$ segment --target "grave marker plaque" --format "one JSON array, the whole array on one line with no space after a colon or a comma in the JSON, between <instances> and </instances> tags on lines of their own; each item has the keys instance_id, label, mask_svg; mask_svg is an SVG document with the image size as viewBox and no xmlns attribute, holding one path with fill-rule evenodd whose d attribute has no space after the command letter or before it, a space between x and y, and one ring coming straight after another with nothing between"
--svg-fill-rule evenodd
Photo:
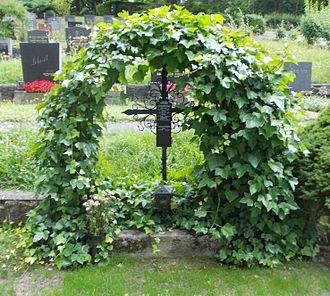
<instances>
[{"instance_id":1,"label":"grave marker plaque","mask_svg":"<svg viewBox=\"0 0 330 296\"><path fill-rule=\"evenodd\" d=\"M0 39L0 53L6 55L10 55L10 57L13 53L12 40L11 38L7 38L5 39Z\"/></svg>"},{"instance_id":2,"label":"grave marker plaque","mask_svg":"<svg viewBox=\"0 0 330 296\"><path fill-rule=\"evenodd\" d=\"M80 26L84 23L80 22L72 21L68 21L67 26L68 24L68 28Z\"/></svg>"},{"instance_id":3,"label":"grave marker plaque","mask_svg":"<svg viewBox=\"0 0 330 296\"><path fill-rule=\"evenodd\" d=\"M112 23L113 21L113 16L111 15L104 15L103 17L103 21L108 24Z\"/></svg>"},{"instance_id":4,"label":"grave marker plaque","mask_svg":"<svg viewBox=\"0 0 330 296\"><path fill-rule=\"evenodd\" d=\"M309 90L311 89L312 79L312 62L299 62L296 64L290 62L286 62L284 65L284 69L291 69L296 76L294 81L288 84L292 91L297 92Z\"/></svg>"},{"instance_id":5,"label":"grave marker plaque","mask_svg":"<svg viewBox=\"0 0 330 296\"><path fill-rule=\"evenodd\" d=\"M31 43L49 43L49 32L45 30L32 30L27 32L28 36L28 42Z\"/></svg>"},{"instance_id":6,"label":"grave marker plaque","mask_svg":"<svg viewBox=\"0 0 330 296\"><path fill-rule=\"evenodd\" d=\"M95 22L95 15L86 15L84 16L85 24L89 26L94 26Z\"/></svg>"},{"instance_id":7,"label":"grave marker plaque","mask_svg":"<svg viewBox=\"0 0 330 296\"><path fill-rule=\"evenodd\" d=\"M21 60L22 64L24 81L29 82L36 80L48 80L53 81L53 75L56 71L60 70L61 61L60 50L60 43L50 43L46 44L38 43L20 43L21 56Z\"/></svg>"}]
</instances>

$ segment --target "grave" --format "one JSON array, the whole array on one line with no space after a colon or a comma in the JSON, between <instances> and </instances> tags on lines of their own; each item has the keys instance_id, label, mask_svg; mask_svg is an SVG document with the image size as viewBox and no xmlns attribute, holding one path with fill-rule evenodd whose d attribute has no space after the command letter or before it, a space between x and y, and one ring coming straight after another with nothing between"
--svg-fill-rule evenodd
<instances>
[{"instance_id":1,"label":"grave","mask_svg":"<svg viewBox=\"0 0 330 296\"><path fill-rule=\"evenodd\" d=\"M52 25L50 24L38 24L38 29L40 30L44 30L48 31L50 36L52 35Z\"/></svg>"},{"instance_id":2,"label":"grave","mask_svg":"<svg viewBox=\"0 0 330 296\"><path fill-rule=\"evenodd\" d=\"M54 11L47 11L45 12L44 13L44 18L45 22L46 20L55 19L56 17L56 15Z\"/></svg>"},{"instance_id":3,"label":"grave","mask_svg":"<svg viewBox=\"0 0 330 296\"><path fill-rule=\"evenodd\" d=\"M71 22L75 22L75 15L65 15L65 21L66 23Z\"/></svg>"},{"instance_id":4,"label":"grave","mask_svg":"<svg viewBox=\"0 0 330 296\"><path fill-rule=\"evenodd\" d=\"M295 92L306 91L310 90L312 86L312 62L299 62L296 64L290 62L286 62L284 65L284 69L291 69L296 76L293 82L289 82L289 86L291 90Z\"/></svg>"},{"instance_id":5,"label":"grave","mask_svg":"<svg viewBox=\"0 0 330 296\"><path fill-rule=\"evenodd\" d=\"M67 51L70 51L72 47L75 48L79 48L89 41L89 38L88 38L91 32L91 29L88 29L84 27L68 27L70 28L66 28L66 35L67 47Z\"/></svg>"},{"instance_id":6,"label":"grave","mask_svg":"<svg viewBox=\"0 0 330 296\"><path fill-rule=\"evenodd\" d=\"M95 15L84 15L84 20L86 25L90 26L94 26L95 22Z\"/></svg>"},{"instance_id":7,"label":"grave","mask_svg":"<svg viewBox=\"0 0 330 296\"><path fill-rule=\"evenodd\" d=\"M68 21L67 25L68 27L68 28L80 26L84 23L76 21Z\"/></svg>"},{"instance_id":8,"label":"grave","mask_svg":"<svg viewBox=\"0 0 330 296\"><path fill-rule=\"evenodd\" d=\"M32 30L27 32L28 38L28 42L31 43L49 43L49 32L45 30Z\"/></svg>"},{"instance_id":9,"label":"grave","mask_svg":"<svg viewBox=\"0 0 330 296\"><path fill-rule=\"evenodd\" d=\"M10 38L6 38L4 39L0 39L0 52L1 54L10 55L10 57L13 53L12 39Z\"/></svg>"},{"instance_id":10,"label":"grave","mask_svg":"<svg viewBox=\"0 0 330 296\"><path fill-rule=\"evenodd\" d=\"M113 16L111 15L104 15L103 17L103 21L108 24L112 23L113 21Z\"/></svg>"},{"instance_id":11,"label":"grave","mask_svg":"<svg viewBox=\"0 0 330 296\"><path fill-rule=\"evenodd\" d=\"M53 81L53 75L56 71L60 70L61 65L60 44L58 43L50 43L46 44L42 43L20 43L21 55L21 59L23 71L23 77L25 82L31 82L35 80L46 80Z\"/></svg>"},{"instance_id":12,"label":"grave","mask_svg":"<svg viewBox=\"0 0 330 296\"><path fill-rule=\"evenodd\" d=\"M47 24L50 24L52 28L52 30L57 31L61 30L60 29L60 20L57 18L53 19L48 19L44 22Z\"/></svg>"},{"instance_id":13,"label":"grave","mask_svg":"<svg viewBox=\"0 0 330 296\"><path fill-rule=\"evenodd\" d=\"M26 24L27 28L27 30L33 30L37 28L37 24L36 20L37 16L35 13L28 13Z\"/></svg>"}]
</instances>

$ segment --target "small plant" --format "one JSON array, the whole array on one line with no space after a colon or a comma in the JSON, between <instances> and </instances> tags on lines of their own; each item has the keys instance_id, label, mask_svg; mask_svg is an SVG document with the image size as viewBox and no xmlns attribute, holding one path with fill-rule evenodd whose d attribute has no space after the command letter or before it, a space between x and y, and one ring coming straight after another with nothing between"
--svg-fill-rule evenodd
<instances>
[{"instance_id":1,"label":"small plant","mask_svg":"<svg viewBox=\"0 0 330 296\"><path fill-rule=\"evenodd\" d=\"M44 93L49 91L49 90L57 83L46 80L37 80L30 82L26 82L24 85L25 91L29 93L36 93L34 92L40 93Z\"/></svg>"},{"instance_id":2,"label":"small plant","mask_svg":"<svg viewBox=\"0 0 330 296\"><path fill-rule=\"evenodd\" d=\"M278 27L276 31L276 38L278 39L282 39L286 37L286 31L283 21L282 21L280 25Z\"/></svg>"},{"instance_id":3,"label":"small plant","mask_svg":"<svg viewBox=\"0 0 330 296\"><path fill-rule=\"evenodd\" d=\"M97 236L106 234L109 227L117 224L115 216L115 209L114 204L118 199L112 194L108 192L101 192L89 196L85 196L83 206L86 211L86 219L88 223L89 229L90 234Z\"/></svg>"},{"instance_id":4,"label":"small plant","mask_svg":"<svg viewBox=\"0 0 330 296\"><path fill-rule=\"evenodd\" d=\"M294 41L296 40L299 35L300 31L296 28L292 28L289 33L289 38Z\"/></svg>"}]
</instances>

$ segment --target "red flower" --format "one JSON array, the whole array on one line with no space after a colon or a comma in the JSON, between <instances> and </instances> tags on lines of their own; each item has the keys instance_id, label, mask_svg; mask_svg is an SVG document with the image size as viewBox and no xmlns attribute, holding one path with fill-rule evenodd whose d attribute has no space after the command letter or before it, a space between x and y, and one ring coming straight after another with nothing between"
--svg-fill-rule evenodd
<instances>
[{"instance_id":1,"label":"red flower","mask_svg":"<svg viewBox=\"0 0 330 296\"><path fill-rule=\"evenodd\" d=\"M57 83L46 80L37 80L30 82L26 82L24 85L25 91L29 93L39 92L44 93L49 91L49 90Z\"/></svg>"}]
</instances>

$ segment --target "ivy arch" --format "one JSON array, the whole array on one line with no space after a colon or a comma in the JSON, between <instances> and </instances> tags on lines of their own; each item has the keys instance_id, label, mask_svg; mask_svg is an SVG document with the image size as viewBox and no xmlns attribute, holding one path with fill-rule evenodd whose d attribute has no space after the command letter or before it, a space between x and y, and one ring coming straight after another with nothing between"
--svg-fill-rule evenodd
<instances>
[{"instance_id":1,"label":"ivy arch","mask_svg":"<svg viewBox=\"0 0 330 296\"><path fill-rule=\"evenodd\" d=\"M225 243L218 256L222 261L238 264L256 264L273 265L297 255L313 255L314 245L303 236L303 222L293 213L299 208L294 200L293 191L297 181L292 174L291 162L295 159L300 148L292 123L294 119L289 109L293 104L286 86L291 74L280 71L281 61L253 43L249 37L224 25L222 15L193 14L178 6L172 12L167 5L144 14L122 14L126 21L115 20L111 27L101 23L89 46L81 50L75 60L66 64L63 70L57 77L59 83L39 106L42 112L38 119L41 127L36 150L40 170L38 182L39 192L45 194L46 198L30 215L27 225L28 235L27 261L53 260L60 267L90 262L90 247L86 238L88 233L81 198L103 189L103 184L95 165L98 157L99 139L102 133L104 101L105 93L118 81L127 85L125 70L128 65L138 65L133 78L140 82L150 70L154 71L166 64L167 72L184 71L198 103L197 108L185 110L193 115L188 123L200 140L200 148L206 160L198 175L198 204L190 200L192 225L188 226L198 233L211 233ZM109 244L105 244L103 251L105 255Z\"/></svg>"}]
</instances>

